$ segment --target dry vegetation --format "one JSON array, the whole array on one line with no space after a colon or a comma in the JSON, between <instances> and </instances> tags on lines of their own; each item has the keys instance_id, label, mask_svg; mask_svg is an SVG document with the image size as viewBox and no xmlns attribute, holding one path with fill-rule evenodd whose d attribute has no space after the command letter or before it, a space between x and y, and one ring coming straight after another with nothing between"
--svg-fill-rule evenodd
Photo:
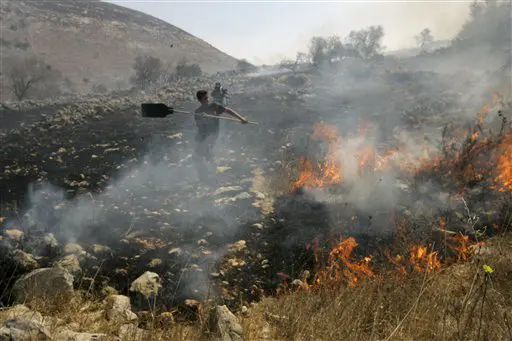
<instances>
[{"instance_id":1,"label":"dry vegetation","mask_svg":"<svg viewBox=\"0 0 512 341\"><path fill-rule=\"evenodd\" d=\"M289 62L293 73L264 77L187 77L200 74L196 66L179 63L173 88L149 89L147 94L98 96L70 104L48 103L26 109L20 102L11 126L22 116L49 114L35 123L11 129L10 123L1 137L0 152L7 163L0 166L0 272L0 341L7 326L13 334L15 316L24 318L23 328L39 332L39 340L74 341L83 340L242 340L313 341L348 340L508 341L512 339L512 125L512 98L499 70L510 70L510 64L490 70L484 79L481 74L430 72L412 67L418 60L410 59L405 70L395 59L378 56L382 31L378 26L350 34L346 43L315 37L308 59L316 69L299 73L296 62ZM138 109L141 102L162 102L188 106L197 88L210 88L218 79L231 90L230 105L261 124L256 126L227 129L219 143L215 185L197 183L189 156L195 130L190 117L177 115L165 120L143 120ZM488 18L475 6L472 20L463 29L458 46L474 46L475 25L503 19L502 8L487 4ZM159 59L149 57L136 59L134 82L143 87L156 81L163 67ZM418 56L419 60L458 56L465 51L447 49ZM351 50L360 56L340 63L334 60ZM63 187L64 195L51 186L31 191L33 183ZM256 71L242 59L237 67L243 72ZM42 294L28 299L29 282ZM503 36L487 41L496 47L503 43ZM422 41L431 40L424 30ZM461 75L466 81L452 82Z\"/></svg>"}]
</instances>

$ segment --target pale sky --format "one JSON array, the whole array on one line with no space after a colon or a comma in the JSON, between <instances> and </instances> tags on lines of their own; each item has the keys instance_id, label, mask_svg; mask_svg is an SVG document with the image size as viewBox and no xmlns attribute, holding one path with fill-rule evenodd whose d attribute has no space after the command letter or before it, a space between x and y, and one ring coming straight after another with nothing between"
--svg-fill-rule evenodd
<instances>
[{"instance_id":1,"label":"pale sky","mask_svg":"<svg viewBox=\"0 0 512 341\"><path fill-rule=\"evenodd\" d=\"M107 1L143 12L168 22L206 41L217 48L239 59L244 58L253 63L260 64L279 62L285 57L294 57L297 51L306 51L309 39L315 35L327 36L335 34L343 38L353 29L360 29L372 25L383 25L385 34L383 41L388 50L414 46L414 36L426 27L430 28L435 38L440 40L452 38L458 31L468 16L471 0L461 1L456 0L448 1L433 0L429 1L385 1L381 0L367 1L270 1L246 1L240 0L216 1L111 0Z\"/></svg>"}]
</instances>

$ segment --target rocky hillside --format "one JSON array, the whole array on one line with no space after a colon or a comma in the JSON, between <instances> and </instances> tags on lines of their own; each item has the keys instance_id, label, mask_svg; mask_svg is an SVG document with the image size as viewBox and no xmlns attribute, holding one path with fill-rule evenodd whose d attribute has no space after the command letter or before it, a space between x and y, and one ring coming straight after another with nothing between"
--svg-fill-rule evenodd
<instances>
[{"instance_id":1,"label":"rocky hillside","mask_svg":"<svg viewBox=\"0 0 512 341\"><path fill-rule=\"evenodd\" d=\"M101 84L110 87L126 83L132 73L132 65L135 57L140 54L151 54L161 59L164 63L174 66L184 58L191 63L198 63L206 73L234 68L236 59L222 52L200 39L178 28L163 21L142 13L112 4L95 1L18 1L5 0L0 4L1 57L4 62L8 56L34 55L44 58L48 64L62 72L69 80L76 90L89 90L93 84ZM4 72L10 66L3 64Z\"/></svg>"}]
</instances>

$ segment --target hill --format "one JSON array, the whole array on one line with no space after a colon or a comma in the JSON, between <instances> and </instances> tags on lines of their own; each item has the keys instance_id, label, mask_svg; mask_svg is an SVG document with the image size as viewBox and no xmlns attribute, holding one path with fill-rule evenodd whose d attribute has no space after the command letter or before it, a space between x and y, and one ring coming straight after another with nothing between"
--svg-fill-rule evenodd
<instances>
[{"instance_id":1,"label":"hill","mask_svg":"<svg viewBox=\"0 0 512 341\"><path fill-rule=\"evenodd\" d=\"M198 38L168 23L137 11L112 4L95 1L8 1L2 1L0 8L0 28L2 32L0 55L3 61L7 61L6 57L32 55L42 57L53 68L57 69L68 79L67 85L80 92L89 90L92 86L101 84L110 88L126 85L132 73L132 67L135 57L140 54L149 54L160 58L164 64L174 66L186 57L187 62L199 64L205 72L215 72L233 68L236 64L236 59L226 54ZM10 67L4 63L2 73Z\"/></svg>"}]
</instances>

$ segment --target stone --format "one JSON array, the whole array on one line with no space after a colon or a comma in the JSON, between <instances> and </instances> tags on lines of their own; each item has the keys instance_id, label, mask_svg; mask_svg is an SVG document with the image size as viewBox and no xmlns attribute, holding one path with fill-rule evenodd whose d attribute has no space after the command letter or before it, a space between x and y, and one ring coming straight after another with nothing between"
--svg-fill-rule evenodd
<instances>
[{"instance_id":1,"label":"stone","mask_svg":"<svg viewBox=\"0 0 512 341\"><path fill-rule=\"evenodd\" d=\"M74 243L69 243L65 245L64 249L64 253L67 254L73 254L78 256L79 255L84 255L85 253L85 252L82 247L78 244Z\"/></svg>"},{"instance_id":2,"label":"stone","mask_svg":"<svg viewBox=\"0 0 512 341\"><path fill-rule=\"evenodd\" d=\"M36 256L52 256L57 254L60 250L59 244L53 234L47 233L42 235L30 234L25 234L22 242L24 250Z\"/></svg>"},{"instance_id":3,"label":"stone","mask_svg":"<svg viewBox=\"0 0 512 341\"><path fill-rule=\"evenodd\" d=\"M174 321L175 322L173 314L170 312L163 312L156 317L156 322L158 327L163 329L168 328L173 325L174 325Z\"/></svg>"},{"instance_id":4,"label":"stone","mask_svg":"<svg viewBox=\"0 0 512 341\"><path fill-rule=\"evenodd\" d=\"M136 323L138 318L136 314L131 311L131 305L130 298L126 296L122 295L112 295L107 298L106 311L106 318L110 321L114 323L124 324L127 323Z\"/></svg>"},{"instance_id":5,"label":"stone","mask_svg":"<svg viewBox=\"0 0 512 341\"><path fill-rule=\"evenodd\" d=\"M130 291L133 292L138 293L147 298L158 296L157 295L162 286L162 281L159 275L150 271L146 271L144 274L139 277L134 281L132 283L130 287Z\"/></svg>"},{"instance_id":6,"label":"stone","mask_svg":"<svg viewBox=\"0 0 512 341\"><path fill-rule=\"evenodd\" d=\"M243 190L244 189L240 186L225 186L227 187L222 187L218 188L215 192L215 195L218 195L223 193L232 192L238 191L238 192Z\"/></svg>"},{"instance_id":7,"label":"stone","mask_svg":"<svg viewBox=\"0 0 512 341\"><path fill-rule=\"evenodd\" d=\"M150 336L149 332L134 325L130 324L126 324L121 326L119 332L119 336L121 340L140 341L146 341Z\"/></svg>"},{"instance_id":8,"label":"stone","mask_svg":"<svg viewBox=\"0 0 512 341\"><path fill-rule=\"evenodd\" d=\"M242 341L243 330L235 315L224 305L220 306L220 305L213 308L210 312L208 327L208 332L218 335L222 341Z\"/></svg>"},{"instance_id":9,"label":"stone","mask_svg":"<svg viewBox=\"0 0 512 341\"><path fill-rule=\"evenodd\" d=\"M63 269L67 271L75 277L79 277L82 273L82 269L79 262L78 257L74 254L70 254L65 256L59 260L55 263L55 267Z\"/></svg>"},{"instance_id":10,"label":"stone","mask_svg":"<svg viewBox=\"0 0 512 341\"><path fill-rule=\"evenodd\" d=\"M12 253L12 259L17 266L19 270L24 271L31 271L37 268L38 267L38 263L34 256L21 250L17 249L15 249Z\"/></svg>"},{"instance_id":11,"label":"stone","mask_svg":"<svg viewBox=\"0 0 512 341\"><path fill-rule=\"evenodd\" d=\"M43 317L39 312L31 310L31 309L24 305L20 304L18 304L8 309L6 313L6 318L9 319L19 318L23 318L39 323L43 324Z\"/></svg>"},{"instance_id":12,"label":"stone","mask_svg":"<svg viewBox=\"0 0 512 341\"><path fill-rule=\"evenodd\" d=\"M16 229L8 229L10 230L5 230L3 231L3 235L7 238L12 241L16 241L16 242L20 241L24 234L24 232L20 230Z\"/></svg>"},{"instance_id":13,"label":"stone","mask_svg":"<svg viewBox=\"0 0 512 341\"><path fill-rule=\"evenodd\" d=\"M44 341L52 339L48 330L39 322L21 317L17 317L12 319L8 319L0 329L0 341Z\"/></svg>"},{"instance_id":14,"label":"stone","mask_svg":"<svg viewBox=\"0 0 512 341\"><path fill-rule=\"evenodd\" d=\"M109 341L108 335L100 333L82 333L66 330L57 333L54 339L56 341Z\"/></svg>"},{"instance_id":15,"label":"stone","mask_svg":"<svg viewBox=\"0 0 512 341\"><path fill-rule=\"evenodd\" d=\"M16 302L29 302L35 299L39 299L50 305L56 304L58 305L70 300L74 292L73 285L74 278L70 273L63 269L57 268L42 268L33 271L19 278L13 286L13 294Z\"/></svg>"}]
</instances>

